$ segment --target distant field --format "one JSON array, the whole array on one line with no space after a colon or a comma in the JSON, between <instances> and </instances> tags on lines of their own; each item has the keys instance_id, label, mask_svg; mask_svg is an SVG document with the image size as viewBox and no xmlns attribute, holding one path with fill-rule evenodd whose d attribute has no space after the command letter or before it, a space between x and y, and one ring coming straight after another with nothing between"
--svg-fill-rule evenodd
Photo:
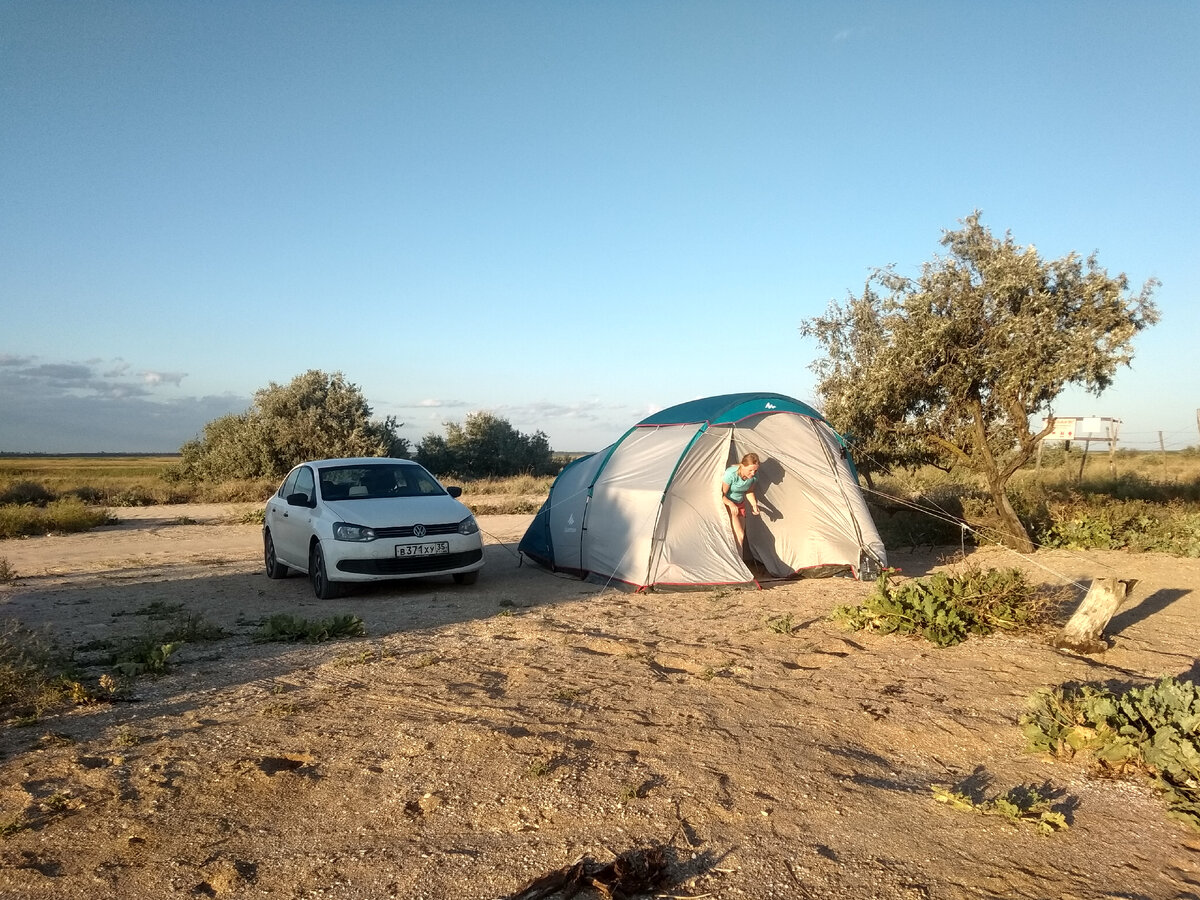
<instances>
[{"instance_id":1,"label":"distant field","mask_svg":"<svg viewBox=\"0 0 1200 900\"><path fill-rule=\"evenodd\" d=\"M1160 480L1193 480L1200 476L1200 450L1192 449L1165 452L1151 451L1119 450L1110 457L1107 451L1096 447L1086 454L1078 448L1067 452L1060 447L1043 451L1040 470L1031 462L1016 475L1018 482L1032 478L1043 480L1059 480L1068 481L1077 479L1082 468L1084 479L1095 478L1131 476Z\"/></svg>"},{"instance_id":2,"label":"distant field","mask_svg":"<svg viewBox=\"0 0 1200 900\"><path fill-rule=\"evenodd\" d=\"M126 483L131 485L160 478L170 465L178 463L179 456L106 456L99 457L75 456L0 456L0 487L6 482L22 480L36 481L53 490L65 492L76 487L101 483L112 484Z\"/></svg>"}]
</instances>

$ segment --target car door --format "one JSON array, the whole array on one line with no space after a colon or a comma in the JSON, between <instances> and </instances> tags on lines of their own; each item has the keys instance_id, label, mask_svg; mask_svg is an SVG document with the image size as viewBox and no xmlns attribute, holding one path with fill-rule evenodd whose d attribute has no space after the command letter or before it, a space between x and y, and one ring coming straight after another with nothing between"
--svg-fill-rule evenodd
<instances>
[{"instance_id":1,"label":"car door","mask_svg":"<svg viewBox=\"0 0 1200 900\"><path fill-rule=\"evenodd\" d=\"M291 505L287 502L288 496L305 495L311 502L315 497L315 485L312 469L306 466L299 466L288 478L280 492L270 504L267 524L273 536L277 558L292 567L306 572L308 559L308 548L313 510L309 507Z\"/></svg>"}]
</instances>

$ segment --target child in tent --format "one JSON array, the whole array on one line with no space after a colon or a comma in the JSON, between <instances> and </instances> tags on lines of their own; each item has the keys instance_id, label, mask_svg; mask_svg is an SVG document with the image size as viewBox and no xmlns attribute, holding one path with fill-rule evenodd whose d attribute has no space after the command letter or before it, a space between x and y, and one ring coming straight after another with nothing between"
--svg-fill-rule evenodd
<instances>
[{"instance_id":1,"label":"child in tent","mask_svg":"<svg viewBox=\"0 0 1200 900\"><path fill-rule=\"evenodd\" d=\"M744 455L739 464L731 466L725 471L720 483L721 496L723 505L730 518L739 553L743 552L745 529L742 519L745 515L745 507L748 500L753 515L759 516L760 512L756 495L754 489L757 482L757 474L760 464L760 460L756 453L751 452Z\"/></svg>"}]
</instances>

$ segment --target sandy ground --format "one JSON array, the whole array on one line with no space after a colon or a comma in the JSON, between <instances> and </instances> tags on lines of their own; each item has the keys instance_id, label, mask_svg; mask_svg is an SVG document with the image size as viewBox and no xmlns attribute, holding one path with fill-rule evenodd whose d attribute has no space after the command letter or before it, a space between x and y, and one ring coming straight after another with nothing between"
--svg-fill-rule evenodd
<instances>
[{"instance_id":1,"label":"sandy ground","mask_svg":"<svg viewBox=\"0 0 1200 900\"><path fill-rule=\"evenodd\" d=\"M1061 762L1026 753L1017 720L1037 687L1084 680L1124 685L1165 674L1197 676L1200 561L1109 553L1040 553L1026 560L996 549L972 554L982 565L1024 565L1036 579L1059 584L1108 574L1142 579L1110 626L1111 650L1090 658L1053 650L1044 635L977 639L944 651L907 639L847 633L826 617L836 605L861 600L871 587L845 579L790 582L761 590L631 595L519 565L515 547L530 516L483 516L488 562L474 587L441 580L373 586L331 603L316 602L304 578L270 582L261 572L259 529L236 521L242 506L187 506L122 510L120 524L81 535L0 542L0 554L20 577L0 588L0 619L51 630L63 647L84 647L152 627L151 611L175 610L223 627L228 638L183 647L165 676L138 678L123 702L90 705L0 733L0 824L21 822L0 840L0 898L192 897L478 898L509 897L532 880L585 858L605 863L630 849L661 846L668 866L659 897L1106 898L1142 899L1200 897L1200 835L1170 819L1148 783L1100 779L1080 760ZM1052 836L936 803L932 784L957 785L981 798L1031 783L1053 790L1072 827ZM367 637L314 645L258 644L250 636L275 611L315 618L348 612L364 619ZM949 552L893 552L892 562L912 575L928 574ZM765 622L787 614L799 628L786 635Z\"/></svg>"}]
</instances>

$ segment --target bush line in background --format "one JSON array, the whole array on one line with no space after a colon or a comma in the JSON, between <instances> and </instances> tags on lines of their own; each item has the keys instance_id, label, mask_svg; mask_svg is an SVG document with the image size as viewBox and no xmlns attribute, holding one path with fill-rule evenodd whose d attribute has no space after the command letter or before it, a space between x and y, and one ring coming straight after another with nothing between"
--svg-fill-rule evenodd
<instances>
[{"instance_id":1,"label":"bush line in background","mask_svg":"<svg viewBox=\"0 0 1200 900\"><path fill-rule=\"evenodd\" d=\"M1047 452L1042 470L1025 469L1014 479L1012 504L1040 546L1073 549L1117 549L1162 552L1179 556L1200 557L1200 452L1179 450L1168 454L1128 451L1114 455L1115 474L1077 479L1079 454ZM0 538L87 529L104 520L82 516L80 507L124 507L185 503L263 503L279 484L272 478L193 483L176 478L177 457L0 457ZM895 549L976 542L972 528L989 537L995 525L991 500L983 490L955 473L927 468L879 479L866 495L886 546ZM530 514L537 511L547 494L554 475L465 479L454 473L436 472L444 482L462 485L466 503L479 514ZM45 512L53 503L74 500L52 517ZM1107 468L1106 458L1100 456L1090 465ZM556 459L559 467L569 459L560 454Z\"/></svg>"}]
</instances>

